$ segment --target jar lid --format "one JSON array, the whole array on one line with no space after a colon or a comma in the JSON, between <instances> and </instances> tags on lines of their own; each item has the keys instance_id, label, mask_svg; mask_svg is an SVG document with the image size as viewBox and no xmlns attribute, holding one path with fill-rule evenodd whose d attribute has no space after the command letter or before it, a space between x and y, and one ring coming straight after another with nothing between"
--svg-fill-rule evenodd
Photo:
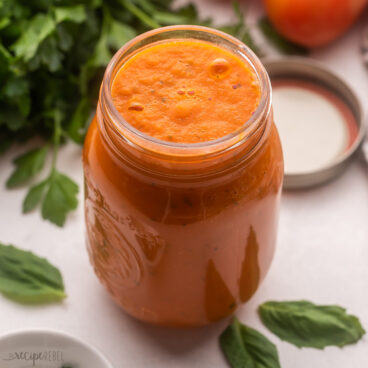
<instances>
[{"instance_id":1,"label":"jar lid","mask_svg":"<svg viewBox=\"0 0 368 368\"><path fill-rule=\"evenodd\" d=\"M323 183L335 177L343 171L363 141L364 136L363 113L359 99L351 88L339 77L317 62L308 58L291 57L282 59L266 60L262 61L271 79L273 99L274 120L279 132L283 148L285 165L284 188L303 188Z\"/></svg>"}]
</instances>

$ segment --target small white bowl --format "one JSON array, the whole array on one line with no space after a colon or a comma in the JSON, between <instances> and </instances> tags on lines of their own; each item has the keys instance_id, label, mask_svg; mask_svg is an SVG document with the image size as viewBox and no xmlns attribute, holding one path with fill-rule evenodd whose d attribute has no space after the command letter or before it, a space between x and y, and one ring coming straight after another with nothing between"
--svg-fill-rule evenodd
<instances>
[{"instance_id":1,"label":"small white bowl","mask_svg":"<svg viewBox=\"0 0 368 368\"><path fill-rule=\"evenodd\" d=\"M87 343L81 341L65 333L49 330L23 330L0 336L0 367L3 368L113 368L112 364L96 349Z\"/></svg>"}]
</instances>

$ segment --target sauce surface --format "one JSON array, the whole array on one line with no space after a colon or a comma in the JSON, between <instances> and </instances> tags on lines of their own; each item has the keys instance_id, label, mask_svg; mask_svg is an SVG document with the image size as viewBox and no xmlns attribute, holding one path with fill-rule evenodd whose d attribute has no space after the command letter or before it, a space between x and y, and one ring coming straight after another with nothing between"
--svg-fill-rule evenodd
<instances>
[{"instance_id":1,"label":"sauce surface","mask_svg":"<svg viewBox=\"0 0 368 368\"><path fill-rule=\"evenodd\" d=\"M226 49L203 41L195 40L175 40L153 45L140 51L125 62L116 75L112 84L111 93L114 105L127 122L142 132L157 139L181 143L193 143L204 142L220 138L235 131L247 122L258 106L261 93L259 83L255 72L245 61Z\"/></svg>"}]
</instances>

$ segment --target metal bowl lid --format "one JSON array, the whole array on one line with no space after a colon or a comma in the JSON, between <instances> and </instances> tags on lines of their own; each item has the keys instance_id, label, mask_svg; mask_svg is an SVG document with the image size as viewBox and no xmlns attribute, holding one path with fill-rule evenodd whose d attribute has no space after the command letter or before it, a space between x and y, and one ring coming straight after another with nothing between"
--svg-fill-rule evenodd
<instances>
[{"instance_id":1,"label":"metal bowl lid","mask_svg":"<svg viewBox=\"0 0 368 368\"><path fill-rule=\"evenodd\" d=\"M359 99L351 88L339 77L317 62L308 58L290 57L263 61L272 82L274 119L279 132L284 152L285 168L284 188L300 188L312 186L328 181L341 173L360 146L364 137L363 111Z\"/></svg>"}]
</instances>

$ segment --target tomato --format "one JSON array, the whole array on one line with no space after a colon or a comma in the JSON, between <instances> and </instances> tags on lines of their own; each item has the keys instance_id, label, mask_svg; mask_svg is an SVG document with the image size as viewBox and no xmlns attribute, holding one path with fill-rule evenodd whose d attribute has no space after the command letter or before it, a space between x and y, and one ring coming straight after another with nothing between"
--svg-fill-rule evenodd
<instances>
[{"instance_id":1,"label":"tomato","mask_svg":"<svg viewBox=\"0 0 368 368\"><path fill-rule=\"evenodd\" d=\"M264 0L267 13L270 20L278 31L289 40L301 45L308 47L314 47L323 45L332 41L342 34L350 25L352 25L368 2L368 0Z\"/></svg>"}]
</instances>

